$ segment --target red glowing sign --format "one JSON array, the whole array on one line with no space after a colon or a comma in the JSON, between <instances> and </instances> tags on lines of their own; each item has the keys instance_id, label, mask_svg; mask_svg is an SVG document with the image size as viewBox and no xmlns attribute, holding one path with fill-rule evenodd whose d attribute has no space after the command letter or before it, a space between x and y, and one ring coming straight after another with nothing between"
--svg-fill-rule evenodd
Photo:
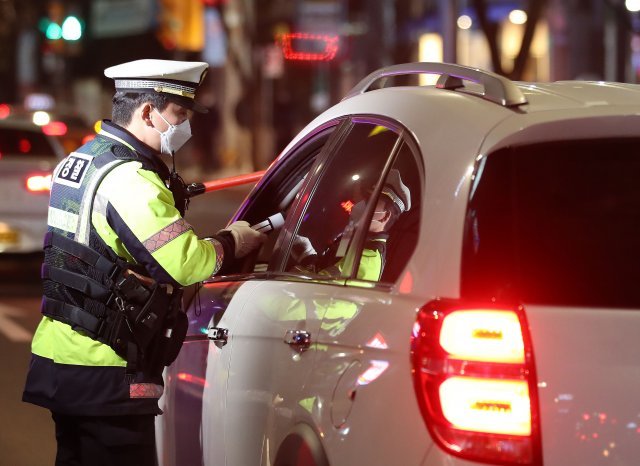
<instances>
[{"instance_id":1,"label":"red glowing sign","mask_svg":"<svg viewBox=\"0 0 640 466\"><path fill-rule=\"evenodd\" d=\"M278 41L282 48L285 59L299 61L330 61L336 56L338 49L338 36L306 33L287 33L279 36Z\"/></svg>"},{"instance_id":2,"label":"red glowing sign","mask_svg":"<svg viewBox=\"0 0 640 466\"><path fill-rule=\"evenodd\" d=\"M351 200L346 200L348 201L345 201L340 204L343 209L348 213L350 214L354 204Z\"/></svg>"}]
</instances>

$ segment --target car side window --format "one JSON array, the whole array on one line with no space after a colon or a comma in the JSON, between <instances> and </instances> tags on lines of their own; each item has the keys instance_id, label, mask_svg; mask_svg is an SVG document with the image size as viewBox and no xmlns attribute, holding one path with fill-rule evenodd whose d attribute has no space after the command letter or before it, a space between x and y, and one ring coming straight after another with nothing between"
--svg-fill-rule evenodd
<instances>
[{"instance_id":1,"label":"car side window","mask_svg":"<svg viewBox=\"0 0 640 466\"><path fill-rule=\"evenodd\" d=\"M368 231L365 236L362 248L356 261L356 278L362 280L391 283L397 280L417 245L421 207L421 173L413 153L407 144L403 142L391 168L387 173L377 196L375 206L368 218Z\"/></svg>"},{"instance_id":2,"label":"car side window","mask_svg":"<svg viewBox=\"0 0 640 466\"><path fill-rule=\"evenodd\" d=\"M303 185L307 175L335 129L335 125L323 130L302 143L290 153L285 155L278 167L260 187L257 191L250 194L236 217L237 220L245 220L251 225L261 224L268 220L276 225L275 229L267 234L267 238L259 251L255 251L233 266L231 270L225 271L225 275L229 275L264 272L268 270L270 260L275 253L275 247L278 238L282 231L282 223L288 215ZM282 216L280 220L273 220L278 214Z\"/></svg>"},{"instance_id":3,"label":"car side window","mask_svg":"<svg viewBox=\"0 0 640 466\"><path fill-rule=\"evenodd\" d=\"M299 220L298 228L293 237L286 265L286 271L330 278L345 276L345 259L346 253L362 220L369 199L398 141L398 134L392 129L375 123L357 122L350 129L330 158L326 167L315 186Z\"/></svg>"}]
</instances>

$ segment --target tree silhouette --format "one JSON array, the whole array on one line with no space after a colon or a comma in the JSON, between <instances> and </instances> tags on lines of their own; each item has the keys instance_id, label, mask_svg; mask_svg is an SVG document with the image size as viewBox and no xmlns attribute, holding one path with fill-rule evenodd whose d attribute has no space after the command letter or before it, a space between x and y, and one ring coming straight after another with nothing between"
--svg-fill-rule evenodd
<instances>
[{"instance_id":1,"label":"tree silhouette","mask_svg":"<svg viewBox=\"0 0 640 466\"><path fill-rule=\"evenodd\" d=\"M487 39L491 56L493 70L497 73L513 80L521 80L530 54L531 45L536 27L546 5L546 0L529 0L528 7L525 11L527 14L527 20L523 37L519 51L514 61L513 69L509 70L504 70L501 59L501 51L498 42L499 25L489 20L487 12L487 4L486 0L472 0L475 9L482 29Z\"/></svg>"}]
</instances>

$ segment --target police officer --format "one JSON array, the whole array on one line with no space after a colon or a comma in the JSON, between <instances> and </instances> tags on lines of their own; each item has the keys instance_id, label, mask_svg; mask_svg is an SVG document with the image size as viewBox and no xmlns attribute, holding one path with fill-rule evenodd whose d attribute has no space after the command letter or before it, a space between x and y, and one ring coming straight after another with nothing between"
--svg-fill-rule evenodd
<instances>
[{"instance_id":1,"label":"police officer","mask_svg":"<svg viewBox=\"0 0 640 466\"><path fill-rule=\"evenodd\" d=\"M157 402L163 391L162 369L176 357L186 331L186 318L180 309L181 287L205 280L259 246L265 236L239 221L209 238L199 239L184 218L185 188L180 178L163 163L160 155L170 157L190 138L189 113L202 110L195 100L195 93L207 70L207 63L158 60L139 60L105 69L105 75L116 80L111 121L105 120L97 137L66 157L54 171L48 217L48 232L45 238L45 259L42 269L44 293L41 310L44 315L33 338L31 361L22 400L50 409L55 424L58 447L56 465L154 465L154 416L161 413Z\"/></svg>"}]
</instances>

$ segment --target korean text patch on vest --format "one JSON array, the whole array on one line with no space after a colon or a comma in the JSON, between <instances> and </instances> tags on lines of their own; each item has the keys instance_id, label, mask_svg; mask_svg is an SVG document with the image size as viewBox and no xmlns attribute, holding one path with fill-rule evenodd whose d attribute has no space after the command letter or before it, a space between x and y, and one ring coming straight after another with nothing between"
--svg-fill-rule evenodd
<instances>
[{"instance_id":1,"label":"korean text patch on vest","mask_svg":"<svg viewBox=\"0 0 640 466\"><path fill-rule=\"evenodd\" d=\"M92 160L92 156L76 152L73 152L68 156L58 172L54 181L57 183L75 188L80 188L83 179Z\"/></svg>"}]
</instances>

